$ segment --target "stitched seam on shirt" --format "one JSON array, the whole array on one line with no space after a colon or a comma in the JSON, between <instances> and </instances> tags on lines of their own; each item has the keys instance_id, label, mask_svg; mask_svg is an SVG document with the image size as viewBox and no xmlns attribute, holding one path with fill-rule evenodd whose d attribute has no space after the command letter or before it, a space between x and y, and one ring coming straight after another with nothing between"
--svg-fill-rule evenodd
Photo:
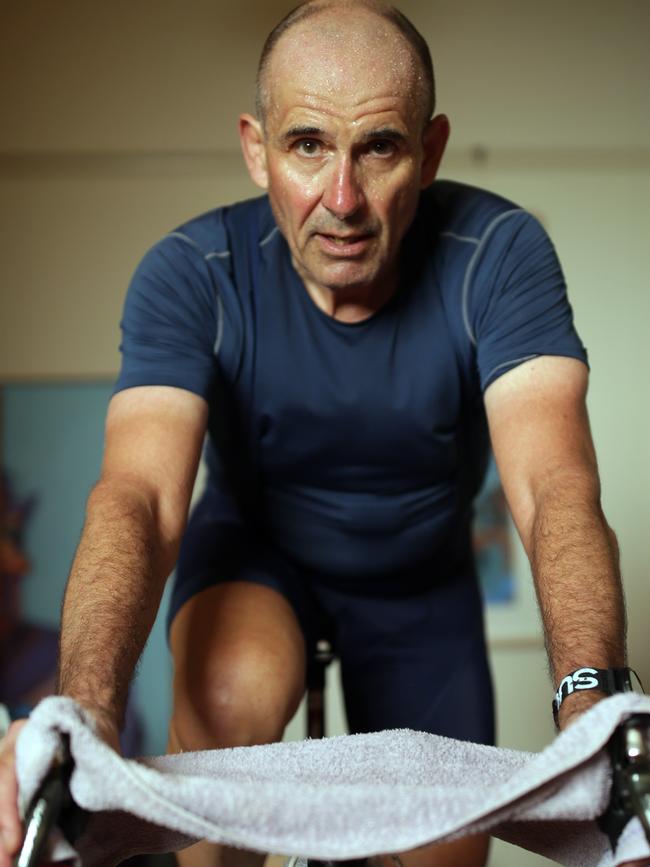
<instances>
[{"instance_id":1,"label":"stitched seam on shirt","mask_svg":"<svg viewBox=\"0 0 650 867\"><path fill-rule=\"evenodd\" d=\"M279 227L275 226L267 236L258 243L261 248L271 241L275 234L279 231Z\"/></svg>"},{"instance_id":2,"label":"stitched seam on shirt","mask_svg":"<svg viewBox=\"0 0 650 867\"><path fill-rule=\"evenodd\" d=\"M199 246L193 239L186 235L180 232L175 231L168 233L167 237L180 239L189 244L202 253L203 253Z\"/></svg>"},{"instance_id":3,"label":"stitched seam on shirt","mask_svg":"<svg viewBox=\"0 0 650 867\"><path fill-rule=\"evenodd\" d=\"M505 219L515 214L524 213L523 209L517 208L504 212L493 219L484 232L468 264L464 277L462 292L462 313L464 326L472 345L476 346L476 339L469 322L467 306L470 283L476 263L490 236L499 223Z\"/></svg>"},{"instance_id":4,"label":"stitched seam on shirt","mask_svg":"<svg viewBox=\"0 0 650 867\"><path fill-rule=\"evenodd\" d=\"M530 355L506 361L499 364L492 369L489 373L486 378L486 382L489 381L493 374L500 369L509 365L516 365L524 362L539 357L539 353L535 353Z\"/></svg>"},{"instance_id":5,"label":"stitched seam on shirt","mask_svg":"<svg viewBox=\"0 0 650 867\"><path fill-rule=\"evenodd\" d=\"M228 249L224 251L213 251L205 255L204 258L206 260L213 258L226 258L230 257L231 253Z\"/></svg>"},{"instance_id":6,"label":"stitched seam on shirt","mask_svg":"<svg viewBox=\"0 0 650 867\"><path fill-rule=\"evenodd\" d=\"M218 357L222 345L224 328L223 323L224 316L223 303L218 291L216 292L217 312L217 332L213 346L213 356ZM188 243L193 247L202 253L202 251L197 243L187 235L179 232L170 232L167 237L176 237ZM203 256L204 260L216 257L223 258L230 256L230 251L214 251Z\"/></svg>"},{"instance_id":7,"label":"stitched seam on shirt","mask_svg":"<svg viewBox=\"0 0 650 867\"><path fill-rule=\"evenodd\" d=\"M460 235L450 231L440 233L440 235L444 237L449 237L461 241L470 243L479 244L480 243L480 239L473 237Z\"/></svg>"},{"instance_id":8,"label":"stitched seam on shirt","mask_svg":"<svg viewBox=\"0 0 650 867\"><path fill-rule=\"evenodd\" d=\"M229 250L221 251L211 251L210 253L204 254L200 246L193 239L181 232L176 231L168 233L167 237L173 238L177 238L187 243L200 252L205 260L212 258L228 258L231 254Z\"/></svg>"},{"instance_id":9,"label":"stitched seam on shirt","mask_svg":"<svg viewBox=\"0 0 650 867\"><path fill-rule=\"evenodd\" d=\"M217 332L213 349L213 355L218 358L223 340L224 327L223 323L224 317L223 303L218 290L216 294L217 308Z\"/></svg>"}]
</instances>

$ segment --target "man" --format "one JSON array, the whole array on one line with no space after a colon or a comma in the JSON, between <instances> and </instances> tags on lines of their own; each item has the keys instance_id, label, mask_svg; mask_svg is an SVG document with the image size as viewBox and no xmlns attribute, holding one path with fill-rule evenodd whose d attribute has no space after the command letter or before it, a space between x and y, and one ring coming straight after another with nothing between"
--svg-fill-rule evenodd
<instances>
[{"instance_id":1,"label":"man","mask_svg":"<svg viewBox=\"0 0 650 867\"><path fill-rule=\"evenodd\" d=\"M319 627L328 629L341 658L349 724L355 732L402 725L490 743L493 737L491 693L469 537L471 500L481 479L488 430L510 507L533 568L554 682L586 665L604 669L625 665L624 614L615 540L600 510L598 477L585 406L587 375L584 350L574 331L559 266L545 234L529 214L493 195L435 179L450 129L446 116L433 116L434 89L428 49L404 16L376 2L316 0L294 10L269 37L258 71L258 116L241 115L240 135L249 173L269 197L207 214L172 233L148 253L131 283L123 324L124 366L109 410L103 473L89 500L86 525L69 581L63 610L59 689L93 710L108 741L115 745L130 677L157 611L165 580L179 558L170 616L170 640L175 666L171 751L220 747L278 740L303 694L308 647ZM488 843L482 836L405 855L406 865L483 865ZM18 846L10 766L15 728L4 747L3 815L6 852ZM189 500L206 429L211 433L209 487L183 537ZM561 728L603 696L595 689L570 694L558 709ZM201 843L179 856L186 864L211 865L234 854ZM239 862L258 858L236 852Z\"/></svg>"}]
</instances>

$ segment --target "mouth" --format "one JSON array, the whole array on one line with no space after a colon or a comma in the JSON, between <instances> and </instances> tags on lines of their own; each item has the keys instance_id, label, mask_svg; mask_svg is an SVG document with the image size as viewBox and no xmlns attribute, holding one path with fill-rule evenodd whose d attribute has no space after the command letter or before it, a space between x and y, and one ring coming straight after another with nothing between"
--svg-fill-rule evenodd
<instances>
[{"instance_id":1,"label":"mouth","mask_svg":"<svg viewBox=\"0 0 650 867\"><path fill-rule=\"evenodd\" d=\"M373 237L371 234L357 234L342 235L323 233L315 233L318 240L322 251L329 255L337 257L351 257L358 256L365 252Z\"/></svg>"}]
</instances>

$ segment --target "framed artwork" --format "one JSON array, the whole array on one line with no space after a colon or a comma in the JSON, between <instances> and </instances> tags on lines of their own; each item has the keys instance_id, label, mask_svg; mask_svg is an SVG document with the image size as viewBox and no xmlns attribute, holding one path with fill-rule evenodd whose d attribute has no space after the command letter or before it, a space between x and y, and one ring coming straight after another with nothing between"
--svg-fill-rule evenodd
<instances>
[{"instance_id":1,"label":"framed artwork","mask_svg":"<svg viewBox=\"0 0 650 867\"><path fill-rule=\"evenodd\" d=\"M516 592L512 558L512 542L509 530L509 512L494 459L491 457L483 486L475 501L475 512L473 532L473 545L485 603L489 605L512 603Z\"/></svg>"},{"instance_id":2,"label":"framed artwork","mask_svg":"<svg viewBox=\"0 0 650 867\"><path fill-rule=\"evenodd\" d=\"M486 607L486 624L488 639L492 646L542 645L542 629L528 560L510 515L494 459L490 458L484 484L475 501L475 513L473 541L479 576Z\"/></svg>"}]
</instances>

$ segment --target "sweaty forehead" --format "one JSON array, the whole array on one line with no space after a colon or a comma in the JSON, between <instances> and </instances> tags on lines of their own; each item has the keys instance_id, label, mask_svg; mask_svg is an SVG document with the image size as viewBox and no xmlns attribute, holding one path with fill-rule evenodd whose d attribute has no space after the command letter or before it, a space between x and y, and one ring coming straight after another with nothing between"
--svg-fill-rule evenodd
<instances>
[{"instance_id":1,"label":"sweaty forehead","mask_svg":"<svg viewBox=\"0 0 650 867\"><path fill-rule=\"evenodd\" d=\"M418 112L423 84L421 68L408 42L391 22L366 10L340 7L312 15L283 34L271 57L266 80L269 113L291 107L285 103L298 99L315 106L348 106L351 110L388 99L403 101L408 111Z\"/></svg>"}]
</instances>

